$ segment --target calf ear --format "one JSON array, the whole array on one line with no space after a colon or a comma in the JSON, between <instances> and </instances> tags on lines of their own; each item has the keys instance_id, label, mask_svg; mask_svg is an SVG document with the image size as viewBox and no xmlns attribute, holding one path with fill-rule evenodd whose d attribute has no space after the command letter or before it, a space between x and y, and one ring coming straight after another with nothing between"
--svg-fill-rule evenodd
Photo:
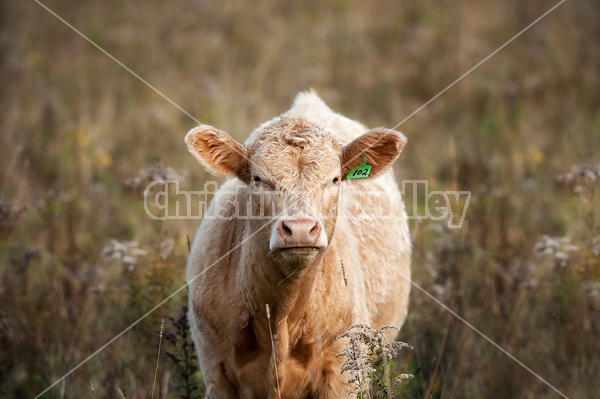
<instances>
[{"instance_id":1,"label":"calf ear","mask_svg":"<svg viewBox=\"0 0 600 399\"><path fill-rule=\"evenodd\" d=\"M217 176L230 176L235 175L245 181L249 180L247 148L237 142L226 133L208 125L201 125L190 130L185 137L185 141L188 149L193 156L211 173Z\"/></svg>"},{"instance_id":2,"label":"calf ear","mask_svg":"<svg viewBox=\"0 0 600 399\"><path fill-rule=\"evenodd\" d=\"M386 171L396 160L407 141L406 137L402 134L393 130L381 128L377 128L369 131L351 142L343 148L341 161L342 167L342 178L345 179L350 171L365 162L372 167L368 177L377 177Z\"/></svg>"}]
</instances>

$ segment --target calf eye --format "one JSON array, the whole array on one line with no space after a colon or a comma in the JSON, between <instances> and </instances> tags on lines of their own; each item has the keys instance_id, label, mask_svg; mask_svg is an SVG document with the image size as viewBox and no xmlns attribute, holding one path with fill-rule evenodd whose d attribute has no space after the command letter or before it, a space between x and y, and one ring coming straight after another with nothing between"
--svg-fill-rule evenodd
<instances>
[{"instance_id":1,"label":"calf eye","mask_svg":"<svg viewBox=\"0 0 600 399\"><path fill-rule=\"evenodd\" d=\"M333 180L333 183L336 184L339 182L339 177L335 177Z\"/></svg>"},{"instance_id":2,"label":"calf eye","mask_svg":"<svg viewBox=\"0 0 600 399\"><path fill-rule=\"evenodd\" d=\"M261 182L261 178L256 176L252 178L253 181L259 183L257 182Z\"/></svg>"}]
</instances>

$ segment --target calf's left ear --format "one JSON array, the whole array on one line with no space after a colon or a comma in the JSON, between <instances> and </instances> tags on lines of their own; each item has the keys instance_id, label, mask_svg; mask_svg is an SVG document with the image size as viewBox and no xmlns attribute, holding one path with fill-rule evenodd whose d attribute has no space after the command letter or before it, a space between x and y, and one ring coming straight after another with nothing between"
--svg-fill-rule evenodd
<instances>
[{"instance_id":1,"label":"calf's left ear","mask_svg":"<svg viewBox=\"0 0 600 399\"><path fill-rule=\"evenodd\" d=\"M212 174L218 176L231 176L235 175L246 182L249 178L247 148L236 141L227 133L208 125L201 125L190 130L185 137L185 141L188 149L193 156Z\"/></svg>"},{"instance_id":2,"label":"calf's left ear","mask_svg":"<svg viewBox=\"0 0 600 399\"><path fill-rule=\"evenodd\" d=\"M342 178L345 179L350 171L365 162L372 167L371 168L368 178L380 176L384 172L395 162L407 141L406 137L400 133L390 129L378 128L369 131L352 141L343 148L341 161L342 167Z\"/></svg>"}]
</instances>

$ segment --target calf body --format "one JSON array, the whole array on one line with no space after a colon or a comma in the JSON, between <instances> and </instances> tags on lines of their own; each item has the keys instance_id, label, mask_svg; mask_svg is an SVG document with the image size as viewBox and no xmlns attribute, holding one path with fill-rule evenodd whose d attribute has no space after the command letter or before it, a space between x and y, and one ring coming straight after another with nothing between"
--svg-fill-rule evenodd
<instances>
[{"instance_id":1,"label":"calf body","mask_svg":"<svg viewBox=\"0 0 600 399\"><path fill-rule=\"evenodd\" d=\"M205 381L212 398L340 398L350 391L347 375L340 374L343 358L335 358L345 343L335 338L355 323L365 323L376 329L384 325L402 326L407 313L410 284L410 243L404 207L391 167L405 143L404 135L385 129L372 130L331 111L315 93L300 93L293 106L287 113L258 127L243 145L211 126L201 126L191 130L185 138L189 150L212 173L231 176L216 194L207 213L218 216L203 221L195 239L188 267L191 327ZM345 180L348 171L364 162L372 166L368 179Z\"/></svg>"}]
</instances>

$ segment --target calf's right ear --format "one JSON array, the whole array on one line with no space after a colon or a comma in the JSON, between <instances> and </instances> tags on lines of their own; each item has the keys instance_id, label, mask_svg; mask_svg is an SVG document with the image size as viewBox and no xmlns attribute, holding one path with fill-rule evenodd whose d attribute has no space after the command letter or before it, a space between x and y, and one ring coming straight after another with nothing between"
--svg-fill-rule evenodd
<instances>
[{"instance_id":1,"label":"calf's right ear","mask_svg":"<svg viewBox=\"0 0 600 399\"><path fill-rule=\"evenodd\" d=\"M249 181L249 168L247 150L245 147L236 141L227 133L208 125L201 125L190 130L185 137L185 141L188 149L193 156L212 174L218 176L231 176L235 175L245 181Z\"/></svg>"}]
</instances>

